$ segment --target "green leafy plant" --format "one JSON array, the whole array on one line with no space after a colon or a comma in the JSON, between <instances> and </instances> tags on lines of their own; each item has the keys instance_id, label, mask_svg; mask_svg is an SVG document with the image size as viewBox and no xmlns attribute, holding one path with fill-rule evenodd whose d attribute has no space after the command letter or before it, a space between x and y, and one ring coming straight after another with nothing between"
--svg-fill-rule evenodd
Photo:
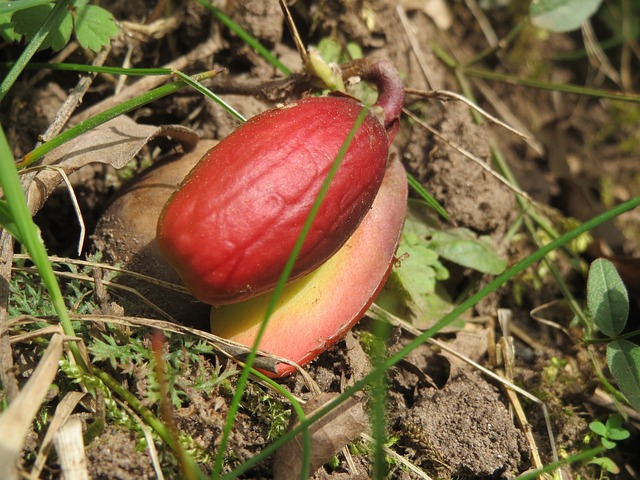
<instances>
[{"instance_id":1,"label":"green leafy plant","mask_svg":"<svg viewBox=\"0 0 640 480\"><path fill-rule=\"evenodd\" d=\"M167 384L169 388L171 403L176 408L182 407L189 397L186 389L193 388L199 390L216 391L219 386L225 388L230 376L235 373L232 369L227 372L215 371L206 371L201 356L213 354L213 347L201 340L182 335L174 335L167 332L165 336L168 347L163 359ZM134 380L145 383L146 389L144 393L148 404L153 405L159 401L161 389L152 366L155 361L151 350L146 332L142 331L133 335L123 335L115 329L107 327L107 331L99 337L93 337L86 347L92 355L94 362L108 362L113 369L126 371L134 376ZM193 380L188 382L183 378L186 371L193 373L188 377Z\"/></svg>"},{"instance_id":2,"label":"green leafy plant","mask_svg":"<svg viewBox=\"0 0 640 480\"><path fill-rule=\"evenodd\" d=\"M597 259L591 265L588 277L587 290L587 305L592 319L597 329L607 337L607 364L620 389L635 410L640 411L640 346L623 338L638 335L637 331L621 336L627 323L629 311L629 302L626 288L614 266L608 259Z\"/></svg>"},{"instance_id":3,"label":"green leafy plant","mask_svg":"<svg viewBox=\"0 0 640 480\"><path fill-rule=\"evenodd\" d=\"M59 25L50 31L40 46L40 49L52 48L54 50L60 50L68 43L73 32L82 47L97 51L109 44L110 39L118 34L118 28L111 13L99 6L88 4L87 0L74 0L63 16ZM35 36L43 23L53 10L55 2L38 0L34 1L23 1L17 2L0 2L0 35L9 42L16 42L22 40L31 41Z\"/></svg>"},{"instance_id":4,"label":"green leafy plant","mask_svg":"<svg viewBox=\"0 0 640 480\"><path fill-rule=\"evenodd\" d=\"M607 449L612 449L616 447L616 442L629 438L630 432L623 427L624 420L622 416L618 414L613 414L603 423L599 420L594 420L589 425L589 429L598 436L602 445ZM587 463L597 465L603 470L609 473L616 474L620 472L619 468L611 458L604 456L597 456Z\"/></svg>"},{"instance_id":5,"label":"green leafy plant","mask_svg":"<svg viewBox=\"0 0 640 480\"><path fill-rule=\"evenodd\" d=\"M600 437L602 445L609 449L613 449L616 445L616 441L620 441L629 438L630 432L623 427L624 419L620 414L612 414L607 420L605 424L598 420L592 421L589 425L590 430Z\"/></svg>"},{"instance_id":6,"label":"green leafy plant","mask_svg":"<svg viewBox=\"0 0 640 480\"><path fill-rule=\"evenodd\" d=\"M471 230L464 228L443 229L429 213L429 208L423 200L410 200L400 245L397 252L398 266L392 272L388 282L376 303L393 313L403 317L405 306L414 321L421 326L430 325L453 308L453 301L442 287L442 283L449 279L450 273L445 261L486 274L497 275L503 272L506 266L505 260L499 256L490 238L477 236Z\"/></svg>"}]
</instances>

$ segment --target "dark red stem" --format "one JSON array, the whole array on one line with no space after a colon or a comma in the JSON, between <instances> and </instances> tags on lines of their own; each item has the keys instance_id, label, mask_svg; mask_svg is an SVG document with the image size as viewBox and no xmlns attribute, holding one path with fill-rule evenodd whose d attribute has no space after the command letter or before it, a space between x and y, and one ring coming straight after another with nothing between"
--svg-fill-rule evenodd
<instances>
[{"instance_id":1,"label":"dark red stem","mask_svg":"<svg viewBox=\"0 0 640 480\"><path fill-rule=\"evenodd\" d=\"M387 58L373 58L365 57L348 63L343 66L343 77L346 79L355 76L359 76L364 80L370 82L376 86L378 93L378 98L374 106L380 107L384 112L384 122L389 138L390 144L399 127L399 121L404 100L404 89L402 81L398 72L394 65Z\"/></svg>"}]
</instances>

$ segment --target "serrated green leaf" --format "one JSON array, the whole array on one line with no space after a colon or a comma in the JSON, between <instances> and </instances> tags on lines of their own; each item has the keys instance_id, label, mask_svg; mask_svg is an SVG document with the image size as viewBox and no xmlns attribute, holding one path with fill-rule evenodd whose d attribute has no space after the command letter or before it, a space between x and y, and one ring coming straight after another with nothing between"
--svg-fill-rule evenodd
<instances>
[{"instance_id":1,"label":"serrated green leaf","mask_svg":"<svg viewBox=\"0 0 640 480\"><path fill-rule=\"evenodd\" d=\"M597 11L603 0L533 0L530 5L529 12L532 24L539 28L555 32L566 32L578 29L589 18Z\"/></svg>"},{"instance_id":2,"label":"serrated green leaf","mask_svg":"<svg viewBox=\"0 0 640 480\"><path fill-rule=\"evenodd\" d=\"M596 259L590 266L587 284L587 305L590 313L598 329L607 336L614 337L621 333L627 322L629 311L629 302L626 288L614 266L608 259Z\"/></svg>"},{"instance_id":3,"label":"serrated green leaf","mask_svg":"<svg viewBox=\"0 0 640 480\"><path fill-rule=\"evenodd\" d=\"M496 251L490 240L476 237L469 229L460 228L442 232L433 232L429 246L435 250L441 257L459 265L476 270L480 272L495 275L502 273L506 267L506 261L499 256Z\"/></svg>"},{"instance_id":4,"label":"serrated green leaf","mask_svg":"<svg viewBox=\"0 0 640 480\"><path fill-rule=\"evenodd\" d=\"M437 278L435 266L439 263L437 254L432 250L428 249L424 243L419 243L419 238L412 234L404 235L398 250L398 257L402 257L401 264L396 272L399 280L404 288L414 300L423 295L435 292L435 285Z\"/></svg>"},{"instance_id":5,"label":"serrated green leaf","mask_svg":"<svg viewBox=\"0 0 640 480\"><path fill-rule=\"evenodd\" d=\"M97 339L97 338L90 344L89 349L93 356L93 360L97 362L108 360L113 368L116 368L116 360L121 354L121 348L112 337L106 336L104 341Z\"/></svg>"},{"instance_id":6,"label":"serrated green leaf","mask_svg":"<svg viewBox=\"0 0 640 480\"><path fill-rule=\"evenodd\" d=\"M109 44L111 37L118 35L118 28L111 13L101 7L94 5L85 5L76 9L74 17L75 31L76 36L81 46L92 50L96 52L105 46Z\"/></svg>"},{"instance_id":7,"label":"serrated green leaf","mask_svg":"<svg viewBox=\"0 0 640 480\"><path fill-rule=\"evenodd\" d=\"M383 307L395 314L406 315L398 305L403 305L407 308L414 325L419 328L426 328L452 308L447 295L442 292L438 291L437 284L438 280L446 280L449 276L449 272L440 262L436 253L427 247L421 236L410 232L404 232L396 255L401 258L399 266L393 270L385 294L380 297L380 301L384 303Z\"/></svg>"},{"instance_id":8,"label":"serrated green leaf","mask_svg":"<svg viewBox=\"0 0 640 480\"><path fill-rule=\"evenodd\" d=\"M15 32L14 23L11 21L12 13L0 13L0 37L1 37L8 42L13 43L18 41L21 39L21 35Z\"/></svg>"},{"instance_id":9,"label":"serrated green leaf","mask_svg":"<svg viewBox=\"0 0 640 480\"><path fill-rule=\"evenodd\" d=\"M45 4L52 3L52 0L21 0L19 1L4 1L0 2L0 15L12 13L17 11L31 8L36 6Z\"/></svg>"},{"instance_id":10,"label":"serrated green leaf","mask_svg":"<svg viewBox=\"0 0 640 480\"><path fill-rule=\"evenodd\" d=\"M635 410L640 412L640 346L626 340L617 340L610 343L607 347L607 364L621 391Z\"/></svg>"},{"instance_id":11,"label":"serrated green leaf","mask_svg":"<svg viewBox=\"0 0 640 480\"><path fill-rule=\"evenodd\" d=\"M30 41L38 31L53 8L53 4L45 4L28 9L15 12L12 19L15 25L15 32L25 36L26 40ZM51 48L56 51L62 49L68 42L71 36L73 25L71 14L67 11L59 27L49 33L41 45L40 50Z\"/></svg>"}]
</instances>

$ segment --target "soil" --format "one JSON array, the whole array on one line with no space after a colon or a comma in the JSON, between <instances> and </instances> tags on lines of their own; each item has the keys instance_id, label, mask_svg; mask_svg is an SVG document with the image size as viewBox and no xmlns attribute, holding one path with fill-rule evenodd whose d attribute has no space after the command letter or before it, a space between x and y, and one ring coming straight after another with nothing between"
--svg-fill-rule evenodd
<instances>
[{"instance_id":1,"label":"soil","mask_svg":"<svg viewBox=\"0 0 640 480\"><path fill-rule=\"evenodd\" d=\"M512 189L489 172L493 149L499 149L520 188L530 196L559 230L570 229L571 219L584 220L640 192L638 109L634 104L595 99L473 79L471 87L481 107L531 133L529 142L488 121L476 122L465 104L447 98L429 99L407 94L406 107L440 133L439 138L411 119L404 120L392 148L408 170L445 209L451 218L440 227L463 227L490 237L497 252L513 264L536 249L527 235L511 231L523 214ZM540 404L520 398L528 424L522 425L504 385L434 345L423 344L387 373L387 426L393 456L388 456L388 478L420 478L403 460L434 478L512 478L535 467L536 453L546 465L554 458ZM450 330L437 338L491 370L502 369L495 355L498 309L508 309L512 319L515 357L512 373L515 383L547 404L553 437L562 456L582 452L590 435L588 423L616 412L603 398L592 364L558 286L547 269L535 267L475 306L464 327ZM316 44L324 37L360 45L365 54L390 57L411 89L460 91L454 72L435 56L434 42L460 60L472 58L488 47L485 35L465 2L444 2L445 10L434 14L421 2L316 0L292 3L292 14L305 44ZM174 25L163 30L146 1L102 2L119 20L129 21L132 34L115 39L106 63L120 66L129 52L132 66L148 67L167 64L209 40L213 46L208 54L189 63L186 72L225 67L228 71L208 84L247 118L300 93L277 70L194 1L172 6ZM113 220L114 211L122 207L122 191L140 191L141 183L129 183L108 162L84 167L70 177L90 235L82 256L101 250L106 260L166 281L179 282L159 266L152 239ZM203 391L198 385L234 368L234 360L204 352L174 380L184 397L172 414L178 432L187 438L202 470L209 474L230 407L233 386L222 381ZM25 73L5 102L0 118L17 159L31 150L53 119L77 79L62 72ZM557 62L552 57L580 48L580 38L570 34L551 34L542 39L528 27L509 49L489 56L479 65L488 69L584 85L589 61ZM226 461L230 470L256 455L283 432L292 414L290 406L262 384L251 380L230 436ZM85 447L89 474L98 479L135 479L158 478L142 432L112 422ZM371 372L371 337L377 321L365 318L348 335L304 368L321 393L339 393ZM215 104L186 89L130 114L139 124L188 126L208 141L223 138L239 123ZM590 247L578 255L583 267L596 256L606 255L614 261L628 285L633 310L640 304L640 213L637 209L594 231ZM226 12L287 65L302 69L276 0L226 3ZM66 188L57 188L36 216L50 254L76 257L77 223ZM346 434L352 442L352 464L341 453L325 460L312 479L370 478L371 468L366 444L355 430ZM141 148L127 167L141 178L193 147L156 138ZM141 289L146 297L183 322L200 328L209 324L205 307L189 298L171 296L170 290ZM106 360L97 363L157 412L160 406L147 398L149 368ZM615 478L637 478L638 414L630 413L631 438L607 454L622 470ZM158 312L113 289L96 301L102 312L158 318ZM446 283L451 298L477 290L492 278L450 265L454 277ZM116 79L105 74L96 78L77 112L96 106L113 95ZM584 271L575 271L567 255L559 254L553 260L579 302L584 298ZM503 37L521 12L515 6L485 12L498 37ZM25 382L34 368L29 346L15 343L13 356L19 382ZM181 478L179 463L164 443L156 439L160 466L167 478ZM307 401L316 394L300 374L279 381L297 397ZM393 326L385 344L390 356L414 338L406 329ZM563 467L565 478L601 479L598 467L578 464ZM269 456L241 478L271 478L275 460ZM25 450L22 467L29 472L42 432L32 431ZM60 472L57 458L50 456L42 478L57 478ZM132 208L136 214L149 215L160 208L142 200ZM79 49L70 53L66 62L89 63L86 53ZM92 423L97 400L83 409L86 426ZM18 47L3 46L2 59L16 59ZM404 5L411 31L403 26L396 7ZM131 252L119 244L126 238L144 248ZM148 26L156 34L144 35L131 25ZM640 86L637 75L629 87L636 92ZM369 408L367 393L357 399ZM89 333L103 332L102 327L87 327ZM50 60L50 52L41 52L38 59ZM617 89L606 80L597 87ZM132 334L122 327L120 339ZM460 149L474 154L473 162Z\"/></svg>"}]
</instances>

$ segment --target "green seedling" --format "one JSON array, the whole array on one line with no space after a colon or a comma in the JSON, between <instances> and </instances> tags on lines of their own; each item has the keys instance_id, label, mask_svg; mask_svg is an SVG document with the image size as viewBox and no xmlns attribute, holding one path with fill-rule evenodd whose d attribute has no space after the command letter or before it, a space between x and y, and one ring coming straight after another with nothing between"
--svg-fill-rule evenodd
<instances>
[{"instance_id":1,"label":"green seedling","mask_svg":"<svg viewBox=\"0 0 640 480\"><path fill-rule=\"evenodd\" d=\"M601 444L607 449L612 449L616 447L616 442L629 438L630 432L623 427L624 418L618 414L613 414L603 423L598 420L592 421L589 425L590 430L599 437ZM614 461L608 457L604 456L597 456L587 463L597 465L604 471L608 473L615 474L619 473L620 469Z\"/></svg>"},{"instance_id":2,"label":"green seedling","mask_svg":"<svg viewBox=\"0 0 640 480\"><path fill-rule=\"evenodd\" d=\"M624 419L620 414L613 414L607 419L606 423L596 420L590 423L589 426L590 430L600 437L601 444L608 449L614 449L617 441L621 441L629 438L630 432L623 427Z\"/></svg>"}]
</instances>

